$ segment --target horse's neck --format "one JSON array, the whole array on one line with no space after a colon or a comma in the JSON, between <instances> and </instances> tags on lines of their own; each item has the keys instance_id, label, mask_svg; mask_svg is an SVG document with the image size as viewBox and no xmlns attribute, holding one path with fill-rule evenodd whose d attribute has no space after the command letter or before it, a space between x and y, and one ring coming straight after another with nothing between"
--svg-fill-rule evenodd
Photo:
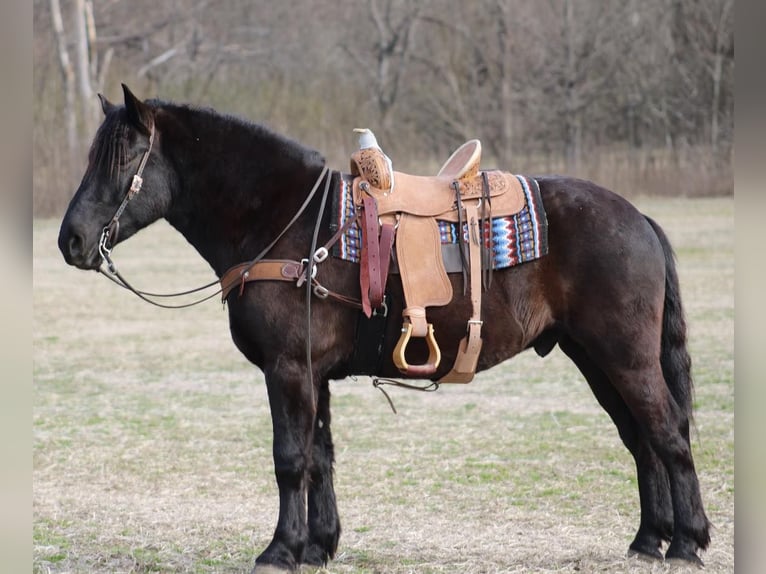
<instances>
[{"instance_id":1,"label":"horse's neck","mask_svg":"<svg viewBox=\"0 0 766 574\"><path fill-rule=\"evenodd\" d=\"M201 254L219 276L231 266L253 258L280 233L300 207L321 171L321 165L315 156L300 149L280 150L277 146L286 144L280 139L271 144L262 142L265 135L258 134L262 141L248 141L246 129L244 134L227 140L225 152L186 158L190 169L178 174L179 190L167 218ZM295 225L268 257L296 257L295 252L307 232L305 225ZM315 219L318 202L313 202L307 213L307 219Z\"/></svg>"}]
</instances>

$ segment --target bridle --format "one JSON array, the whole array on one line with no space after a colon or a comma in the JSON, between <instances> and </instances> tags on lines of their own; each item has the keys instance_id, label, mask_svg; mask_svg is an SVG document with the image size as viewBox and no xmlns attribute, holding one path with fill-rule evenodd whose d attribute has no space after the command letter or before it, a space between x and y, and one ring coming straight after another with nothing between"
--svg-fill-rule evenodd
<instances>
[{"instance_id":1,"label":"bridle","mask_svg":"<svg viewBox=\"0 0 766 574\"><path fill-rule=\"evenodd\" d=\"M102 257L102 261L106 262L111 272L116 274L116 270L110 256L112 248L111 241L116 239L119 229L119 219L126 208L128 203L139 193L143 184L143 179L142 175L147 163L152 150L155 136L155 127L153 122L150 130L148 147L142 157L136 173L133 177L128 191L114 215L108 224L104 226L99 242L99 253Z\"/></svg>"},{"instance_id":2,"label":"bridle","mask_svg":"<svg viewBox=\"0 0 766 574\"><path fill-rule=\"evenodd\" d=\"M98 248L102 263L98 271L113 282L133 293L146 302L162 308L183 308L201 303L217 295L217 292L193 302L179 305L172 305L164 304L154 301L149 297L166 298L178 297L198 292L215 285L217 280L206 285L186 291L174 293L153 293L137 290L118 271L111 257L111 252L119 231L119 220L129 203L141 190L143 183L143 173L152 151L156 133L154 122L150 129L148 146L141 159L137 171L133 176L128 191L110 221L103 227L99 242ZM106 262L107 271L102 267Z\"/></svg>"},{"instance_id":3,"label":"bridle","mask_svg":"<svg viewBox=\"0 0 766 574\"><path fill-rule=\"evenodd\" d=\"M219 284L220 280L215 280L205 285L184 291L173 293L153 293L139 290L133 287L118 271L111 257L112 250L119 231L119 220L129 203L141 190L143 183L143 173L153 148L155 136L155 127L153 123L150 129L148 146L142 157L137 170L132 179L128 191L110 221L103 227L99 242L98 248L102 263L98 271L117 285L128 290L144 301L158 307L173 309L185 308L200 304L218 295L239 282L239 278L230 285L222 285L218 290L211 294L189 303L174 305L159 303L151 298L171 298L184 296L199 292ZM328 192L331 178L329 172L329 168L324 165L310 192L296 213L281 232L255 257L249 263L254 264L263 259L299 218L307 208L319 188L321 181L326 178L322 208ZM310 257L308 276L317 270L311 268L315 258ZM316 235L312 247L312 254L315 248Z\"/></svg>"}]
</instances>

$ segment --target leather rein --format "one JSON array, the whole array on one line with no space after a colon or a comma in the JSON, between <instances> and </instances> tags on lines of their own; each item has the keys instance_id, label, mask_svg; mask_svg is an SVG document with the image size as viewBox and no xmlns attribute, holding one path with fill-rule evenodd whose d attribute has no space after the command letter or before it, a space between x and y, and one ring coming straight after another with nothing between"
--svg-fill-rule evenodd
<instances>
[{"instance_id":1,"label":"leather rein","mask_svg":"<svg viewBox=\"0 0 766 574\"><path fill-rule=\"evenodd\" d=\"M312 245L311 256L299 262L288 260L265 260L265 256L287 232L304 212L317 192L323 179L326 179L322 205L315 232L316 238L331 180L330 170L327 166L323 167L310 192L296 213L283 229L256 257L249 261L230 268L220 279L199 287L175 293L152 293L136 289L122 276L111 257L112 248L119 232L119 220L129 203L141 190L143 183L143 173L153 148L155 136L155 126L151 125L148 148L144 153L127 193L111 219L102 229L98 249L103 263L98 271L113 282L131 292L144 301L158 307L173 309L190 307L205 302L221 293L224 304L230 291L239 284L241 296L246 281L265 280L293 281L300 287L310 277L309 286L318 298L330 298L355 307L361 306L358 301L333 292L322 286L316 279L316 265L327 258L329 247L333 245L354 220L350 220L326 245L316 250L315 239ZM189 303L181 304L164 304L151 299L180 297L199 292L219 284L219 289L211 294Z\"/></svg>"}]
</instances>

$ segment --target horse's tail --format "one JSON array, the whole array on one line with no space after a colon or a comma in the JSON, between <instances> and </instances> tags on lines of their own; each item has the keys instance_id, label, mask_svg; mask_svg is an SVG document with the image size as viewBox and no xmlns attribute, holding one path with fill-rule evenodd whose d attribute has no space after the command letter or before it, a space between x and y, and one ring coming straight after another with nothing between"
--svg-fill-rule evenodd
<instances>
[{"instance_id":1,"label":"horse's tail","mask_svg":"<svg viewBox=\"0 0 766 574\"><path fill-rule=\"evenodd\" d=\"M666 235L659 225L649 217L645 216L658 238L664 252L666 273L665 278L665 290L660 359L662 371L667 385L677 404L691 421L692 417L693 385L691 374L691 358L687 349L686 332L687 328L681 301L679 282L675 262L675 254Z\"/></svg>"}]
</instances>

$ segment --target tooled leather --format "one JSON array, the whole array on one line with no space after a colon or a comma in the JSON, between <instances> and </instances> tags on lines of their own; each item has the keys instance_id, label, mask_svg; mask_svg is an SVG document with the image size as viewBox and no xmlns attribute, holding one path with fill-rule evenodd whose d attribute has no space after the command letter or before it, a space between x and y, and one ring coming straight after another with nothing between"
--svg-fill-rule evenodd
<instances>
[{"instance_id":1,"label":"tooled leather","mask_svg":"<svg viewBox=\"0 0 766 574\"><path fill-rule=\"evenodd\" d=\"M388 164L380 151L374 148L367 148L358 150L351 155L351 170L353 175L360 175L370 183L373 187L383 190L389 190L391 182Z\"/></svg>"}]
</instances>

